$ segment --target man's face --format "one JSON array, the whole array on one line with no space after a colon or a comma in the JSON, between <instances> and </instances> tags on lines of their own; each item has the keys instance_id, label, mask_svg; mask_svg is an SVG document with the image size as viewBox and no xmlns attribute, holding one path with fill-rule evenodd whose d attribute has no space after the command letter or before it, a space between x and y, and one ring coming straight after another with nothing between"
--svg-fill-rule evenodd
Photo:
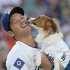
<instances>
[{"instance_id":1,"label":"man's face","mask_svg":"<svg viewBox=\"0 0 70 70\"><path fill-rule=\"evenodd\" d=\"M10 19L10 27L13 32L15 36L19 36L27 34L29 31L30 33L31 28L28 24L27 26L27 17L17 13L16 13L12 15Z\"/></svg>"}]
</instances>

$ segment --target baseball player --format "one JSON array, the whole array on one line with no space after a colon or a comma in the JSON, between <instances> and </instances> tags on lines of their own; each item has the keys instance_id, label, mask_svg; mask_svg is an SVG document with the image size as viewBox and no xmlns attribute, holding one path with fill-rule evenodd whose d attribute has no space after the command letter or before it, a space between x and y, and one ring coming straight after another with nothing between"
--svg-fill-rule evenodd
<instances>
[{"instance_id":1,"label":"baseball player","mask_svg":"<svg viewBox=\"0 0 70 70\"><path fill-rule=\"evenodd\" d=\"M7 69L8 70L37 70L40 68L35 65L35 55L37 51L38 51L40 50L36 48L36 44L32 36L31 29L31 28L27 23L26 25L27 21L26 23L27 18L24 16L24 12L22 8L18 7L16 7L12 9L9 15L7 12L3 18L2 23L3 21L3 26L5 30L6 31L15 39L16 43L15 44L9 53L7 57L6 65ZM42 68L44 68L44 66L50 70L52 66L52 65L48 58L44 58L44 55L42 58L43 65L42 63ZM46 64L45 62L46 59Z\"/></svg>"}]
</instances>

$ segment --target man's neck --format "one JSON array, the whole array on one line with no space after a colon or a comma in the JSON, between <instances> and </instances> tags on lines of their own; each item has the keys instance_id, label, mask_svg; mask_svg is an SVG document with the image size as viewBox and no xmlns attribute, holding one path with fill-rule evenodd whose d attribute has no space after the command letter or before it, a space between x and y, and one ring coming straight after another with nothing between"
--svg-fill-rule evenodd
<instances>
[{"instance_id":1,"label":"man's neck","mask_svg":"<svg viewBox=\"0 0 70 70\"><path fill-rule=\"evenodd\" d=\"M17 41L20 41L30 46L31 47L36 47L36 44L32 36L30 35L22 37L19 38L16 38Z\"/></svg>"}]
</instances>

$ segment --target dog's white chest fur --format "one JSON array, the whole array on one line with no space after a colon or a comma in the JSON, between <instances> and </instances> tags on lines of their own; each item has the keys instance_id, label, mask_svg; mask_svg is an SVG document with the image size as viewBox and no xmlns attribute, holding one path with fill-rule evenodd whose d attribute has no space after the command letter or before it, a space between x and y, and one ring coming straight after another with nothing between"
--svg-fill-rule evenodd
<instances>
[{"instance_id":1,"label":"dog's white chest fur","mask_svg":"<svg viewBox=\"0 0 70 70\"><path fill-rule=\"evenodd\" d=\"M43 41L45 37L47 34L44 34L46 33L42 30L44 29L40 29L39 33L35 39L35 40L38 44L40 49L42 47Z\"/></svg>"},{"instance_id":2,"label":"dog's white chest fur","mask_svg":"<svg viewBox=\"0 0 70 70\"><path fill-rule=\"evenodd\" d=\"M51 56L54 57L60 60L59 61L58 60L55 60L55 63L57 63L55 65L57 64L57 67L58 67L59 61L60 61L63 67L65 67L67 64L69 60L68 58L68 56L66 56L66 58L64 62L61 58L65 52L65 55L67 55L67 53L66 53L69 50L66 44L64 43L64 41L62 40L62 35L58 33L56 33L46 37L44 37L46 35L42 34L42 33L38 34L37 38L35 39L36 41L39 45L41 49L41 51L45 51L46 54L50 54ZM54 70L63 70L63 69L59 69L59 68L57 69L56 68ZM69 52L68 55L69 55ZM65 61L67 61L65 62ZM58 55L59 55L59 56Z\"/></svg>"},{"instance_id":3,"label":"dog's white chest fur","mask_svg":"<svg viewBox=\"0 0 70 70\"><path fill-rule=\"evenodd\" d=\"M35 40L38 44L39 48L43 47L42 46L43 39L39 34L35 39Z\"/></svg>"}]
</instances>

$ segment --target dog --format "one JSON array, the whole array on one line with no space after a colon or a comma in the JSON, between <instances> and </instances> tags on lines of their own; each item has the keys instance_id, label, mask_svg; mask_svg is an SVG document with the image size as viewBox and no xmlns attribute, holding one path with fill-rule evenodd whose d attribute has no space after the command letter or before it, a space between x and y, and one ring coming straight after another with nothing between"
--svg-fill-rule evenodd
<instances>
[{"instance_id":1,"label":"dog","mask_svg":"<svg viewBox=\"0 0 70 70\"><path fill-rule=\"evenodd\" d=\"M48 18L50 17L43 15L41 15L36 18L32 18L28 20L28 21L30 25L31 26L38 30L38 34L35 39L36 43L37 42L40 49L40 50L41 51L36 54L36 65L39 66L40 66L41 62L41 53L40 52L41 52L45 52L48 56L51 61L51 63L52 61L54 65L54 69L52 70L64 70L69 62L70 60L70 50L66 44L63 40L63 36L59 29L58 22L57 23L56 19Z\"/></svg>"}]
</instances>

